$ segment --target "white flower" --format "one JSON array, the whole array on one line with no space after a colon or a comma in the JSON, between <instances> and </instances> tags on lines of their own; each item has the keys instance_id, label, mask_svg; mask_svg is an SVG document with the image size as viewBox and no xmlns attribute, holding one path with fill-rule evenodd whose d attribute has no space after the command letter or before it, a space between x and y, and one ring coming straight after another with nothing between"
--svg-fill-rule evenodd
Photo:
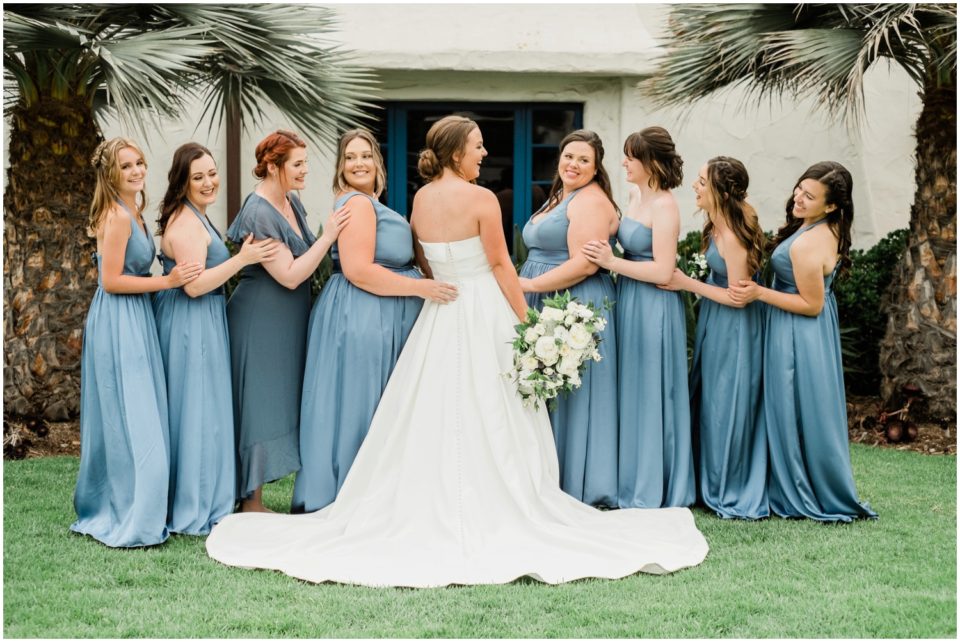
<instances>
[{"instance_id":1,"label":"white flower","mask_svg":"<svg viewBox=\"0 0 960 642\"><path fill-rule=\"evenodd\" d=\"M560 374L570 377L572 377L577 374L580 363L580 359L567 356L560 360L557 370Z\"/></svg>"},{"instance_id":2,"label":"white flower","mask_svg":"<svg viewBox=\"0 0 960 642\"><path fill-rule=\"evenodd\" d=\"M548 376L550 376L554 374L554 369L550 367L548 367L544 370L544 374Z\"/></svg>"},{"instance_id":3,"label":"white flower","mask_svg":"<svg viewBox=\"0 0 960 642\"><path fill-rule=\"evenodd\" d=\"M569 331L563 326L558 326L554 329L553 334L554 338L561 341L566 342L568 341Z\"/></svg>"},{"instance_id":4,"label":"white flower","mask_svg":"<svg viewBox=\"0 0 960 642\"><path fill-rule=\"evenodd\" d=\"M566 326L569 327L576 321L576 315L572 314L573 313L568 313L565 317L563 321Z\"/></svg>"},{"instance_id":5,"label":"white flower","mask_svg":"<svg viewBox=\"0 0 960 642\"><path fill-rule=\"evenodd\" d=\"M579 373L575 373L569 377L569 383L575 388L580 386L582 382Z\"/></svg>"},{"instance_id":6,"label":"white flower","mask_svg":"<svg viewBox=\"0 0 960 642\"><path fill-rule=\"evenodd\" d=\"M545 365L550 366L556 363L559 357L559 351L554 338L549 336L539 337L535 345L535 354Z\"/></svg>"},{"instance_id":7,"label":"white flower","mask_svg":"<svg viewBox=\"0 0 960 642\"><path fill-rule=\"evenodd\" d=\"M592 334L585 328L583 324L577 323L570 328L568 342L574 349L581 350L586 349L592 340Z\"/></svg>"},{"instance_id":8,"label":"white flower","mask_svg":"<svg viewBox=\"0 0 960 642\"><path fill-rule=\"evenodd\" d=\"M552 307L544 307L540 314L540 318L541 322L560 322L565 316L563 311Z\"/></svg>"},{"instance_id":9,"label":"white flower","mask_svg":"<svg viewBox=\"0 0 960 642\"><path fill-rule=\"evenodd\" d=\"M520 366L523 371L533 371L539 368L539 362L535 356L531 355L526 355L521 358L520 362Z\"/></svg>"},{"instance_id":10,"label":"white flower","mask_svg":"<svg viewBox=\"0 0 960 642\"><path fill-rule=\"evenodd\" d=\"M586 320L593 318L594 314L592 310L591 310L585 306L580 306L581 310L578 310L578 315L581 319Z\"/></svg>"},{"instance_id":11,"label":"white flower","mask_svg":"<svg viewBox=\"0 0 960 642\"><path fill-rule=\"evenodd\" d=\"M594 323L594 328L598 331L602 331L605 329L607 322L604 317L598 317Z\"/></svg>"},{"instance_id":12,"label":"white flower","mask_svg":"<svg viewBox=\"0 0 960 642\"><path fill-rule=\"evenodd\" d=\"M524 340L528 343L533 343L537 340L540 335L537 334L535 326L527 328L524 334Z\"/></svg>"},{"instance_id":13,"label":"white flower","mask_svg":"<svg viewBox=\"0 0 960 642\"><path fill-rule=\"evenodd\" d=\"M527 381L522 375L525 374L521 372L521 376L518 382L518 391L522 393L527 395L532 394L534 390L531 382Z\"/></svg>"},{"instance_id":14,"label":"white flower","mask_svg":"<svg viewBox=\"0 0 960 642\"><path fill-rule=\"evenodd\" d=\"M597 362L601 361L601 355L599 351L595 349L590 356L590 357L593 361Z\"/></svg>"},{"instance_id":15,"label":"white flower","mask_svg":"<svg viewBox=\"0 0 960 642\"><path fill-rule=\"evenodd\" d=\"M546 334L546 329L543 323L537 323L533 328L534 332L539 336Z\"/></svg>"}]
</instances>

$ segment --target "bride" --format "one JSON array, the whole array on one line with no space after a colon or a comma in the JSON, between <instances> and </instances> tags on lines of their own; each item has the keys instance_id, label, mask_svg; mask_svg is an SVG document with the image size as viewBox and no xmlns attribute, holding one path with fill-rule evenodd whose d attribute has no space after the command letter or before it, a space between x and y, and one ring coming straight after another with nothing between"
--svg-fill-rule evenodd
<instances>
[{"instance_id":1,"label":"bride","mask_svg":"<svg viewBox=\"0 0 960 642\"><path fill-rule=\"evenodd\" d=\"M460 295L452 304L425 303L388 383L365 440L335 502L319 512L303 515L244 513L227 516L211 533L205 544L210 557L234 567L274 569L311 582L331 581L372 586L433 587L454 584L500 584L526 575L553 584L589 577L619 578L638 572L663 574L701 563L709 549L688 508L634 509L601 512L565 494L559 487L557 456L546 410L524 407L513 385L500 375L511 367L513 327L527 307L504 240L498 201L492 192L473 184L486 153L478 125L465 117L448 116L432 125L419 161L419 172L429 183L416 193L411 220L419 265L429 277L456 283Z\"/></svg>"}]
</instances>

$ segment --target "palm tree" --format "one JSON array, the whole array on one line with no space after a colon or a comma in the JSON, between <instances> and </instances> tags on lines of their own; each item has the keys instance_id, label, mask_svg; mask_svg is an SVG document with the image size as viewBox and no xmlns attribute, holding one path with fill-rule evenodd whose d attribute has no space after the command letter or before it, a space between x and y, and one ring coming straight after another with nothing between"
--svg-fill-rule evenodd
<instances>
[{"instance_id":1,"label":"palm tree","mask_svg":"<svg viewBox=\"0 0 960 642\"><path fill-rule=\"evenodd\" d=\"M218 129L225 119L241 126L260 123L264 107L272 105L311 140L332 144L339 129L359 121L373 82L369 73L348 65L349 57L322 37L334 27L334 14L327 8L303 5L256 4L236 5L98 5L82 4L4 5L5 114L10 123L8 180L4 196L4 413L64 420L79 411L79 365L84 317L98 276L90 255L95 246L84 232L95 177L88 160L102 137L99 122L108 113L142 133L152 128L161 131L163 119L183 117L185 105L194 98L203 102L202 122Z\"/></svg>"},{"instance_id":2,"label":"palm tree","mask_svg":"<svg viewBox=\"0 0 960 642\"><path fill-rule=\"evenodd\" d=\"M732 86L744 87L749 101L782 95L810 96L831 115L855 126L863 113L863 79L868 68L882 59L900 65L917 85L924 104L916 126L916 193L911 211L909 242L885 301L890 318L880 354L881 394L888 408L897 407L905 396L920 394L928 416L956 420L956 5L935 4L687 5L672 8L668 23L671 39L654 75L644 83L657 105L680 105Z\"/></svg>"}]
</instances>

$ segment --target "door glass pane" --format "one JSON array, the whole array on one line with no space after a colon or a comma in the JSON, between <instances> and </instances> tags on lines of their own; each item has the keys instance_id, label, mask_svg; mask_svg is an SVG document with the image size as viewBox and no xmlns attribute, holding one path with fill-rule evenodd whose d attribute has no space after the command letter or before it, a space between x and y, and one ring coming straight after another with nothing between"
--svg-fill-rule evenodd
<instances>
[{"instance_id":1,"label":"door glass pane","mask_svg":"<svg viewBox=\"0 0 960 642\"><path fill-rule=\"evenodd\" d=\"M532 113L532 141L534 145L545 144L557 146L566 135L575 129L576 111L572 109L535 109Z\"/></svg>"}]
</instances>

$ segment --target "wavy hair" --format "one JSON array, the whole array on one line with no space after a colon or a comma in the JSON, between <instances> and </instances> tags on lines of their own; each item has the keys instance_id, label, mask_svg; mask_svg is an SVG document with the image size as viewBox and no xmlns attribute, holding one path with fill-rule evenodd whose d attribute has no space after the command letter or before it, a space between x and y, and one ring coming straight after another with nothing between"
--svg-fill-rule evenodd
<instances>
[{"instance_id":1,"label":"wavy hair","mask_svg":"<svg viewBox=\"0 0 960 642\"><path fill-rule=\"evenodd\" d=\"M804 220L793 216L794 196L796 190L805 179L813 179L825 186L825 200L827 205L834 205L835 209L826 216L827 223L838 242L838 258L839 272L844 274L851 264L850 251L852 240L852 226L854 215L854 208L852 196L853 183L851 174L842 164L832 161L821 161L809 167L796 181L793 192L785 204L786 218L785 224L780 228L771 244L771 251L803 226Z\"/></svg>"},{"instance_id":2,"label":"wavy hair","mask_svg":"<svg viewBox=\"0 0 960 642\"><path fill-rule=\"evenodd\" d=\"M610 179L603 165L604 149L601 139L595 132L581 128L572 132L563 138L559 145L559 152L562 156L564 148L569 144L575 142L584 142L591 146L595 154L596 175L591 182L597 182L619 216L620 210L613 198ZM550 188L548 200L544 206L539 211L548 210L556 206L562 200L563 186L558 169Z\"/></svg>"},{"instance_id":3,"label":"wavy hair","mask_svg":"<svg viewBox=\"0 0 960 642\"><path fill-rule=\"evenodd\" d=\"M372 133L362 127L346 131L342 134L338 143L336 168L333 183L333 190L334 194L351 189L343 175L346 162L345 158L346 148L349 143L358 138L368 142L371 146L376 172L374 187L374 196L378 198L386 186L386 174L383 157L378 143Z\"/></svg>"},{"instance_id":4,"label":"wavy hair","mask_svg":"<svg viewBox=\"0 0 960 642\"><path fill-rule=\"evenodd\" d=\"M144 162L144 167L147 166L145 157L141 149L136 143L129 139L121 137L116 137L99 143L90 160L91 164L95 171L96 183L90 210L87 232L88 236L95 238L106 214L120 198L118 186L122 178L118 157L120 151L127 148L133 149ZM141 197L138 207L137 213L141 218L147 202L145 189L140 191Z\"/></svg>"},{"instance_id":5,"label":"wavy hair","mask_svg":"<svg viewBox=\"0 0 960 642\"><path fill-rule=\"evenodd\" d=\"M683 178L683 159L677 154L675 144L667 130L658 126L652 126L631 134L627 138L624 143L624 154L641 162L644 167L650 175L649 182L650 187L660 189L672 189L681 185Z\"/></svg>"},{"instance_id":6,"label":"wavy hair","mask_svg":"<svg viewBox=\"0 0 960 642\"><path fill-rule=\"evenodd\" d=\"M747 261L748 273L752 275L758 271L762 263L766 244L766 237L759 223L756 211L746 200L749 177L746 169L742 162L734 158L722 156L717 156L707 161L707 188L710 192L717 211L742 245L747 249ZM715 225L708 215L703 229L702 236L701 252L706 253Z\"/></svg>"},{"instance_id":7,"label":"wavy hair","mask_svg":"<svg viewBox=\"0 0 960 642\"><path fill-rule=\"evenodd\" d=\"M188 142L177 149L174 153L170 169L168 173L168 186L160 204L160 214L157 220L157 235L162 236L173 215L186 203L189 187L192 162L206 156L213 158L210 150L196 142Z\"/></svg>"},{"instance_id":8,"label":"wavy hair","mask_svg":"<svg viewBox=\"0 0 960 642\"><path fill-rule=\"evenodd\" d=\"M297 147L306 149L307 145L296 133L286 130L277 130L259 142L255 150L256 165L253 171L255 177L262 180L268 176L268 164L273 164L281 171L292 150ZM284 192L288 191L283 171L277 175Z\"/></svg>"}]
</instances>

